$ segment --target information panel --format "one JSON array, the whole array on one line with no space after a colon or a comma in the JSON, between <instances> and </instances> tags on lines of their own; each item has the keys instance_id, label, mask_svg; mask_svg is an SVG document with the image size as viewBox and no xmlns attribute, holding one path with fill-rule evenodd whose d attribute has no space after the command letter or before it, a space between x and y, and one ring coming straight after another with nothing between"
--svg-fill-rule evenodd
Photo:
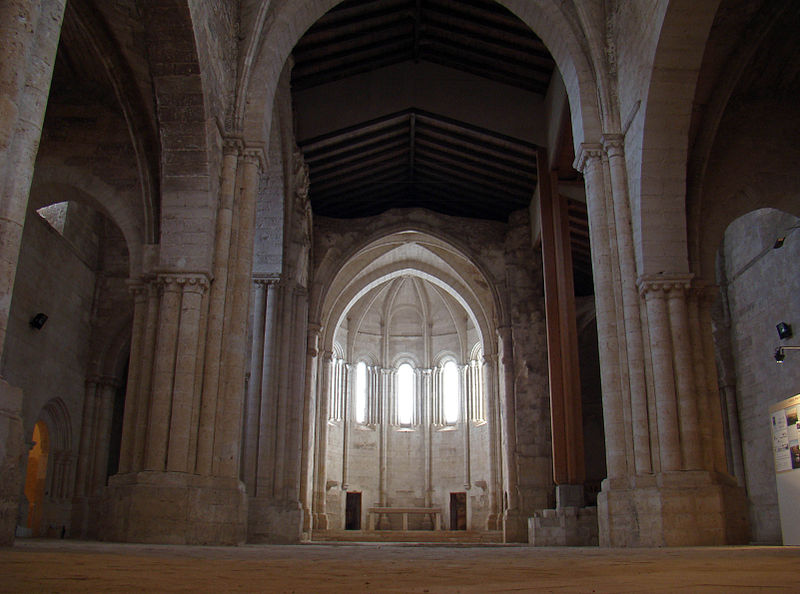
<instances>
[{"instance_id":1,"label":"information panel","mask_svg":"<svg viewBox=\"0 0 800 594\"><path fill-rule=\"evenodd\" d=\"M798 395L775 404L769 409L772 437L772 441L780 517L784 545L800 545L800 425L799 421L800 405L800 393Z\"/></svg>"}]
</instances>

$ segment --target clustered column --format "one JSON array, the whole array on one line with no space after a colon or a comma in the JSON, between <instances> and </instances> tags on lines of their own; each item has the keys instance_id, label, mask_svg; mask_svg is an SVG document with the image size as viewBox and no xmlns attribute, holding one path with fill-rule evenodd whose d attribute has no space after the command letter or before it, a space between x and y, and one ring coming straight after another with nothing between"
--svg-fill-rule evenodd
<instances>
[{"instance_id":1,"label":"clustered column","mask_svg":"<svg viewBox=\"0 0 800 594\"><path fill-rule=\"evenodd\" d=\"M716 532L707 529L702 536L671 526L679 518L689 526L708 521L694 511L676 515L677 501L693 488L692 496L708 506L737 506L741 495L731 492L720 495L730 484L709 470L727 473L710 322L708 289L686 272L637 275L623 139L622 135L603 135L603 144L582 144L575 163L585 178L592 252L608 475L597 503L601 545L709 543L724 542L726 530L740 530L728 521L737 513L714 515ZM638 513L660 513L657 529L643 529L630 519Z\"/></svg>"},{"instance_id":2,"label":"clustered column","mask_svg":"<svg viewBox=\"0 0 800 594\"><path fill-rule=\"evenodd\" d=\"M201 498L190 497L187 510L167 506L152 513L175 513L174 521L186 523L186 542L201 541L236 543L244 539L244 524L240 511L245 503L238 482L242 413L245 402L245 347L250 298L255 203L263 157L262 150L245 148L240 140L225 140L211 271L154 270L129 283L134 299L131 351L121 445L119 474L109 495L112 509L109 527L110 538L136 539L147 530L136 523L154 522L153 533L157 523L145 503L136 510L142 516L130 521L123 519L129 496L149 503L154 497L185 497L185 489L204 489ZM213 493L207 487L212 476L216 487ZM210 514L207 505L216 506Z\"/></svg>"},{"instance_id":3,"label":"clustered column","mask_svg":"<svg viewBox=\"0 0 800 594\"><path fill-rule=\"evenodd\" d=\"M721 419L718 400L709 389L708 364L705 360L705 347L699 302L705 290L695 286L691 275L670 276L658 275L639 278L639 289L646 302L656 402L660 470L667 471L712 468L723 470L724 452L717 443L721 443L721 432L714 428Z\"/></svg>"}]
</instances>

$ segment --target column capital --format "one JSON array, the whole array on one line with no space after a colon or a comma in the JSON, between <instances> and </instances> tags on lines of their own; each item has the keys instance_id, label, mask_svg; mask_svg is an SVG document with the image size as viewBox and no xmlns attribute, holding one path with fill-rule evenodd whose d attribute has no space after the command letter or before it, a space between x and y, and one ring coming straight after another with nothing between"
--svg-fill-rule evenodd
<instances>
[{"instance_id":1,"label":"column capital","mask_svg":"<svg viewBox=\"0 0 800 594\"><path fill-rule=\"evenodd\" d=\"M199 273L185 272L163 272L158 274L157 278L157 282L164 290L173 291L185 291L203 293L207 290L210 284L210 275L203 272Z\"/></svg>"},{"instance_id":2,"label":"column capital","mask_svg":"<svg viewBox=\"0 0 800 594\"><path fill-rule=\"evenodd\" d=\"M694 279L693 284L694 293L700 302L708 306L712 306L719 294L720 288L716 283L702 279Z\"/></svg>"},{"instance_id":3,"label":"column capital","mask_svg":"<svg viewBox=\"0 0 800 594\"><path fill-rule=\"evenodd\" d=\"M260 171L267 171L267 160L266 153L263 146L259 145L247 145L242 149L240 157L243 162L257 166Z\"/></svg>"},{"instance_id":4,"label":"column capital","mask_svg":"<svg viewBox=\"0 0 800 594\"><path fill-rule=\"evenodd\" d=\"M271 273L269 274L259 275L253 277L253 283L256 285L269 286L273 286L278 284L281 280L281 273Z\"/></svg>"},{"instance_id":5,"label":"column capital","mask_svg":"<svg viewBox=\"0 0 800 594\"><path fill-rule=\"evenodd\" d=\"M594 160L600 160L603 155L603 146L599 143L581 143L573 165L577 171L583 172L589 161Z\"/></svg>"},{"instance_id":6,"label":"column capital","mask_svg":"<svg viewBox=\"0 0 800 594\"><path fill-rule=\"evenodd\" d=\"M309 323L307 330L307 354L312 357L315 357L319 355L319 342L322 326L315 323Z\"/></svg>"},{"instance_id":7,"label":"column capital","mask_svg":"<svg viewBox=\"0 0 800 594\"><path fill-rule=\"evenodd\" d=\"M690 273L689 274L659 275L642 275L637 280L637 285L640 295L646 297L649 295L663 294L665 296L675 297L683 295L692 288L693 284L694 275Z\"/></svg>"},{"instance_id":8,"label":"column capital","mask_svg":"<svg viewBox=\"0 0 800 594\"><path fill-rule=\"evenodd\" d=\"M244 147L244 143L242 139L237 137L226 137L222 139L223 156L239 156Z\"/></svg>"},{"instance_id":9,"label":"column capital","mask_svg":"<svg viewBox=\"0 0 800 594\"><path fill-rule=\"evenodd\" d=\"M601 137L603 148L610 158L620 156L624 156L624 135L617 133L612 134L603 134Z\"/></svg>"},{"instance_id":10,"label":"column capital","mask_svg":"<svg viewBox=\"0 0 800 594\"><path fill-rule=\"evenodd\" d=\"M129 292L133 297L135 302L138 301L145 301L147 296L147 284L141 278L127 279L126 283Z\"/></svg>"}]
</instances>

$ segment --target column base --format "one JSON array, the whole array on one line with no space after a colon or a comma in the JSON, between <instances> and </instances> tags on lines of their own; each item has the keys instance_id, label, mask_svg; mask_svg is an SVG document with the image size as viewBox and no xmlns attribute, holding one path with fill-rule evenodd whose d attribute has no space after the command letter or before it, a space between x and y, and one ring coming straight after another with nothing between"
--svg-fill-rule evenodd
<instances>
[{"instance_id":1,"label":"column base","mask_svg":"<svg viewBox=\"0 0 800 594\"><path fill-rule=\"evenodd\" d=\"M21 389L12 386L4 380L0 379L0 448L0 474L3 478L0 482L0 546L9 546L13 544L18 521L20 493L23 479L22 472L26 452L24 430L21 416L23 393Z\"/></svg>"},{"instance_id":2,"label":"column base","mask_svg":"<svg viewBox=\"0 0 800 594\"><path fill-rule=\"evenodd\" d=\"M528 531L529 543L534 546L598 546L598 530L597 507L565 507L561 508L543 510L534 514L528 521Z\"/></svg>"},{"instance_id":3,"label":"column base","mask_svg":"<svg viewBox=\"0 0 800 594\"><path fill-rule=\"evenodd\" d=\"M260 498L256 497L249 499L248 510L247 543L294 544L303 542L303 511L299 502L289 503L278 503L270 498Z\"/></svg>"},{"instance_id":4,"label":"column base","mask_svg":"<svg viewBox=\"0 0 800 594\"><path fill-rule=\"evenodd\" d=\"M634 477L629 485L622 481L618 483L605 479L598 500L599 545L616 547L627 546L690 546L746 544L749 538L749 529L746 494L729 475L701 471L677 471Z\"/></svg>"},{"instance_id":5,"label":"column base","mask_svg":"<svg viewBox=\"0 0 800 594\"><path fill-rule=\"evenodd\" d=\"M582 484L566 485L556 485L556 508L537 511L528 521L528 542L534 546L598 546L598 526L597 507L584 507L584 488Z\"/></svg>"},{"instance_id":6,"label":"column base","mask_svg":"<svg viewBox=\"0 0 800 594\"><path fill-rule=\"evenodd\" d=\"M327 513L314 513L314 521L313 530L328 530L329 522Z\"/></svg>"},{"instance_id":7,"label":"column base","mask_svg":"<svg viewBox=\"0 0 800 594\"><path fill-rule=\"evenodd\" d=\"M524 543L528 542L528 537L527 518L520 514L518 510L509 510L504 514L503 521L503 542L508 543Z\"/></svg>"},{"instance_id":8,"label":"column base","mask_svg":"<svg viewBox=\"0 0 800 594\"><path fill-rule=\"evenodd\" d=\"M104 521L99 533L99 539L115 541L170 544L235 545L244 543L246 532L247 504L243 485L237 479L204 476L175 472L145 471L110 477L103 504Z\"/></svg>"}]
</instances>

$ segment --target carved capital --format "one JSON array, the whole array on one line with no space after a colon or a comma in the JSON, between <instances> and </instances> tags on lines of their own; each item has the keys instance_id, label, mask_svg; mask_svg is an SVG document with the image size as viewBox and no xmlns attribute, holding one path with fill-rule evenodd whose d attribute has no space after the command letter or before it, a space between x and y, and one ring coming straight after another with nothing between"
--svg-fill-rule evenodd
<instances>
[{"instance_id":1,"label":"carved capital","mask_svg":"<svg viewBox=\"0 0 800 594\"><path fill-rule=\"evenodd\" d=\"M609 157L609 158L622 157L624 156L624 136L621 134L604 134L601 138L604 148Z\"/></svg>"},{"instance_id":2,"label":"carved capital","mask_svg":"<svg viewBox=\"0 0 800 594\"><path fill-rule=\"evenodd\" d=\"M673 298L684 297L692 288L694 274L662 275L643 275L637 280L637 284L640 294L646 298L653 296Z\"/></svg>"},{"instance_id":3,"label":"carved capital","mask_svg":"<svg viewBox=\"0 0 800 594\"><path fill-rule=\"evenodd\" d=\"M259 275L253 278L254 284L263 286L267 287L277 285L281 280L281 276L278 272L274 274Z\"/></svg>"},{"instance_id":4,"label":"carved capital","mask_svg":"<svg viewBox=\"0 0 800 594\"><path fill-rule=\"evenodd\" d=\"M603 153L603 146L598 143L582 143L580 146L573 165L576 170L583 173L591 160L595 160L598 162L602 159Z\"/></svg>"},{"instance_id":5,"label":"carved capital","mask_svg":"<svg viewBox=\"0 0 800 594\"><path fill-rule=\"evenodd\" d=\"M226 156L239 156L239 155L243 149L244 145L243 141L239 138L233 137L227 137L223 139L223 155Z\"/></svg>"},{"instance_id":6,"label":"carved capital","mask_svg":"<svg viewBox=\"0 0 800 594\"><path fill-rule=\"evenodd\" d=\"M140 279L128 279L126 283L128 290L133 297L135 302L142 302L146 301L147 295L147 284Z\"/></svg>"},{"instance_id":7,"label":"carved capital","mask_svg":"<svg viewBox=\"0 0 800 594\"><path fill-rule=\"evenodd\" d=\"M719 285L703 279L695 279L693 285L694 293L700 304L706 307L711 307L714 303L719 295L720 289Z\"/></svg>"},{"instance_id":8,"label":"carved capital","mask_svg":"<svg viewBox=\"0 0 800 594\"><path fill-rule=\"evenodd\" d=\"M249 145L242 149L240 158L243 162L254 165L259 168L260 171L267 171L267 158L263 146Z\"/></svg>"},{"instance_id":9,"label":"carved capital","mask_svg":"<svg viewBox=\"0 0 800 594\"><path fill-rule=\"evenodd\" d=\"M186 291L190 292L203 293L208 289L210 282L209 274L203 273L182 273L160 273L157 278L157 282L163 291Z\"/></svg>"}]
</instances>

